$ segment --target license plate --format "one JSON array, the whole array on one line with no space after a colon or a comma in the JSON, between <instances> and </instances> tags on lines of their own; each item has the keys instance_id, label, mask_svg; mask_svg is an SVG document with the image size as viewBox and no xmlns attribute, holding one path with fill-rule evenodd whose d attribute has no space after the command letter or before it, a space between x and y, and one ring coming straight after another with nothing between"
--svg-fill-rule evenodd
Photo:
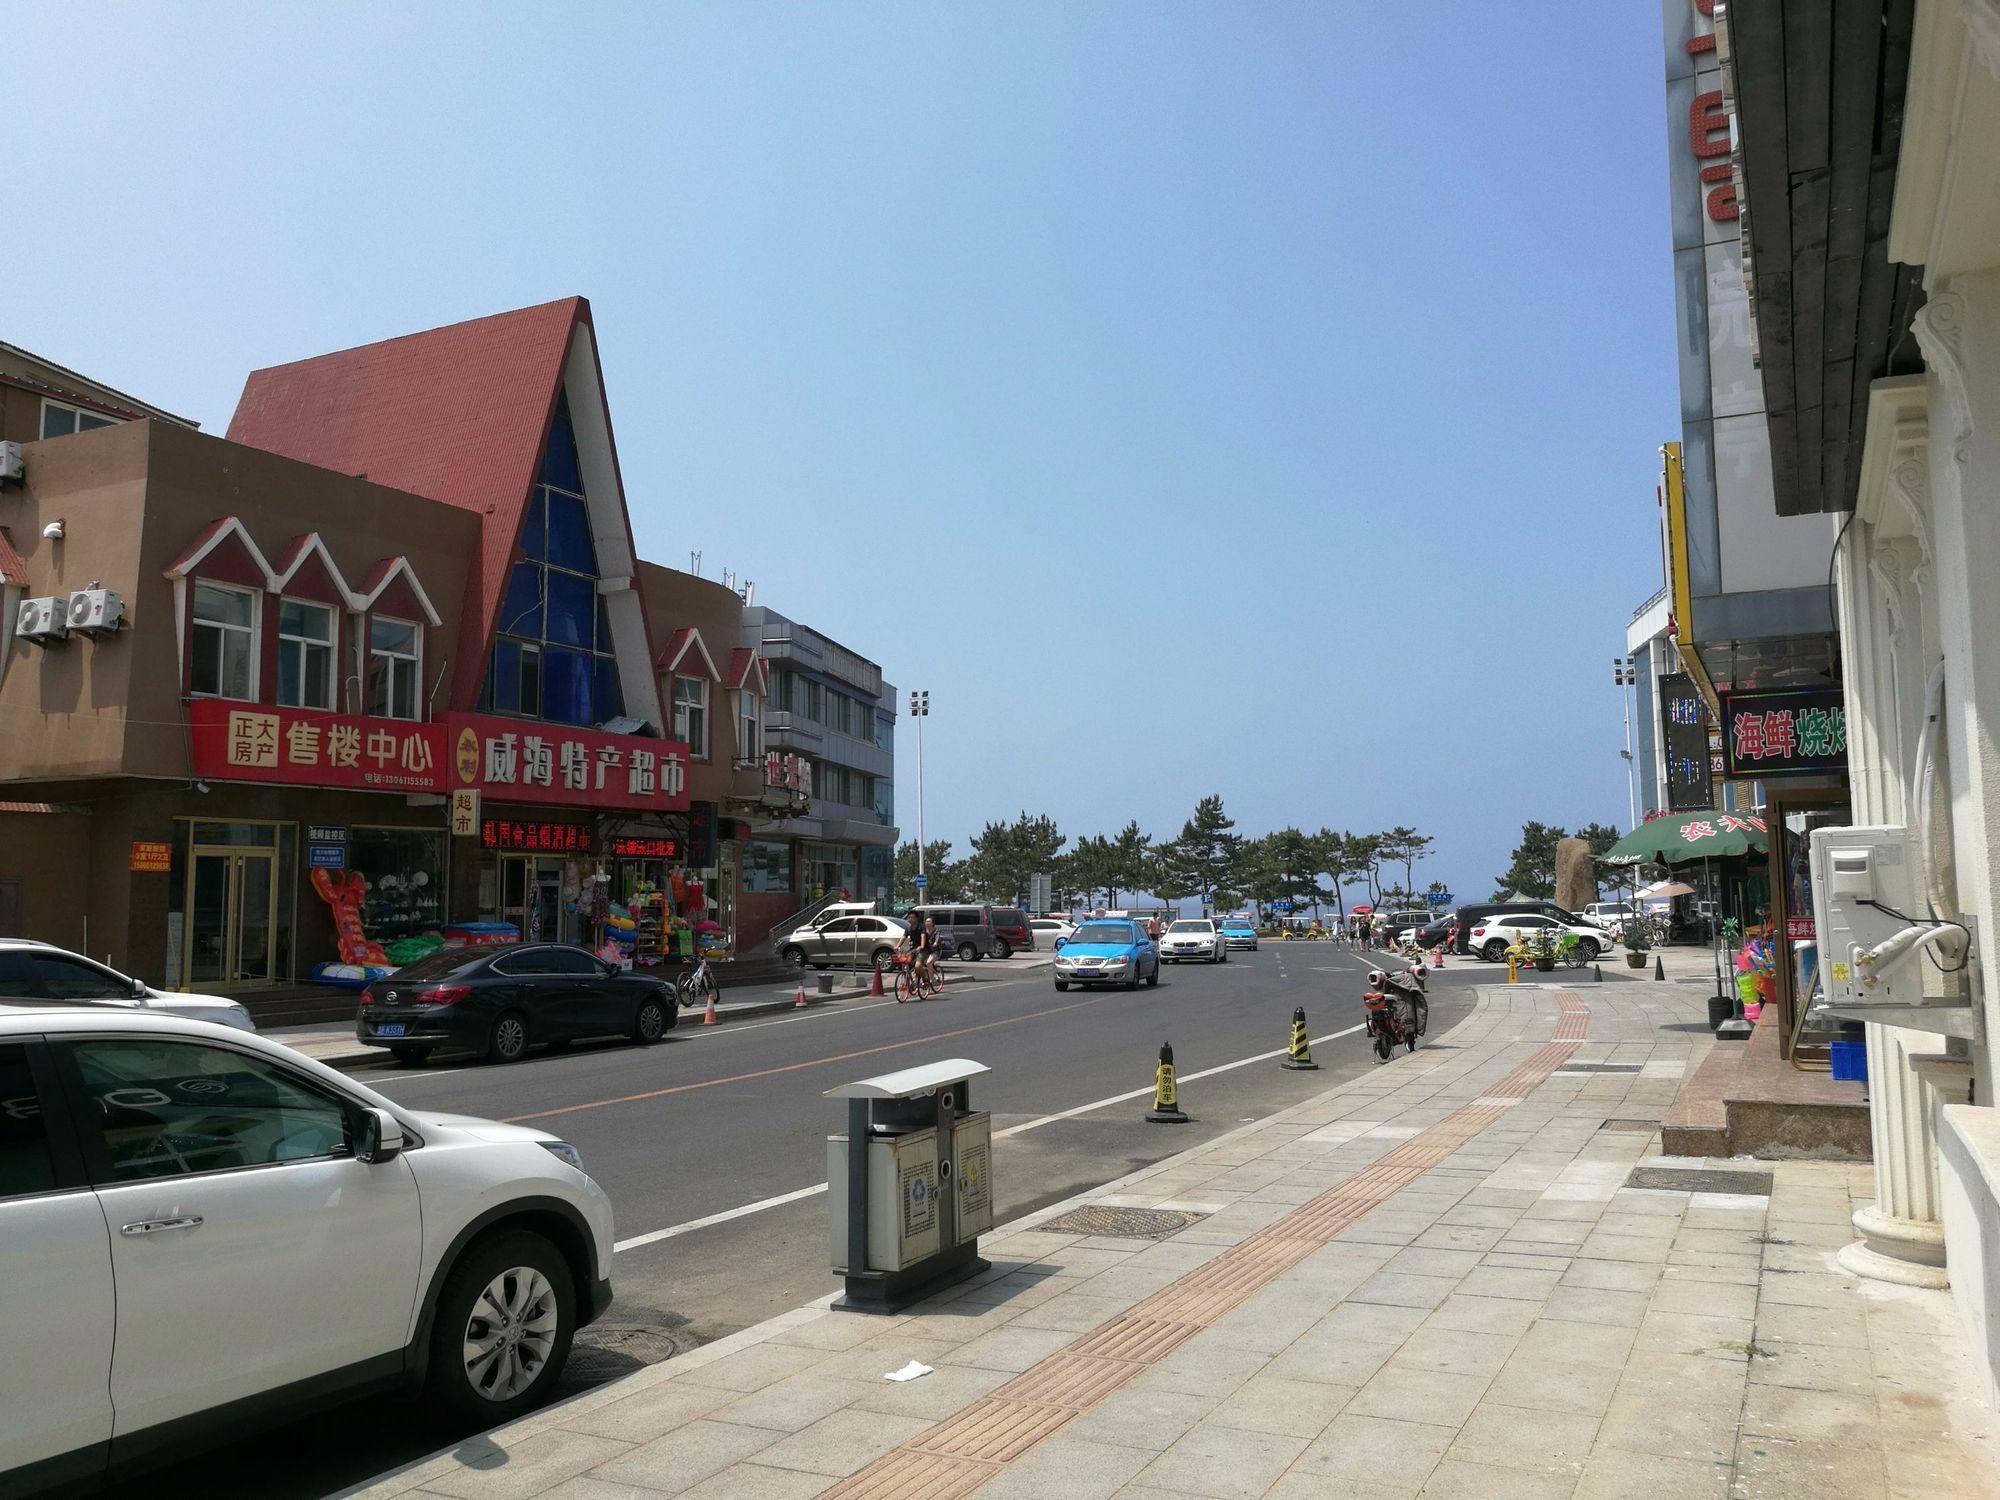
<instances>
[{"instance_id":1,"label":"license plate","mask_svg":"<svg viewBox=\"0 0 2000 1500\"><path fill-rule=\"evenodd\" d=\"M1079 968L1076 972L1081 977L1094 977L1098 975L1100 971L1094 968Z\"/></svg>"},{"instance_id":2,"label":"license plate","mask_svg":"<svg viewBox=\"0 0 2000 1500\"><path fill-rule=\"evenodd\" d=\"M375 1034L379 1037L399 1037L405 1035L406 1027L404 1023L388 1023L376 1025Z\"/></svg>"}]
</instances>

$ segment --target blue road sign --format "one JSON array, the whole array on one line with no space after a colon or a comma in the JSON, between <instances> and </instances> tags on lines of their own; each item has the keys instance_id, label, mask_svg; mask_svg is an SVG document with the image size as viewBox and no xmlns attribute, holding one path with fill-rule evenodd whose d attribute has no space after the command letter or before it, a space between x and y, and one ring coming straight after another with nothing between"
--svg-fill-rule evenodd
<instances>
[{"instance_id":1,"label":"blue road sign","mask_svg":"<svg viewBox=\"0 0 2000 1500\"><path fill-rule=\"evenodd\" d=\"M1280 898L1269 903L1270 909L1275 912L1284 913L1291 913L1294 909L1294 903L1289 898Z\"/></svg>"},{"instance_id":2,"label":"blue road sign","mask_svg":"<svg viewBox=\"0 0 2000 1500\"><path fill-rule=\"evenodd\" d=\"M347 852L345 844L336 843L330 844L313 843L308 845L308 868L345 869Z\"/></svg>"},{"instance_id":3,"label":"blue road sign","mask_svg":"<svg viewBox=\"0 0 2000 1500\"><path fill-rule=\"evenodd\" d=\"M920 873L914 877L914 884L917 889L922 890L927 887L927 875Z\"/></svg>"},{"instance_id":4,"label":"blue road sign","mask_svg":"<svg viewBox=\"0 0 2000 1500\"><path fill-rule=\"evenodd\" d=\"M1455 897L1448 891L1433 891L1426 894L1427 903L1431 906L1443 906L1451 904Z\"/></svg>"}]
</instances>

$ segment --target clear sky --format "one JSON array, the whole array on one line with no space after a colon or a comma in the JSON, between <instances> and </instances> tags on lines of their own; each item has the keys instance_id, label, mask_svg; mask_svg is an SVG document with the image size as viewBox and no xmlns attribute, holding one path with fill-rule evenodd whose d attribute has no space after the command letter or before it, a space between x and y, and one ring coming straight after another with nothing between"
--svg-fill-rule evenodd
<instances>
[{"instance_id":1,"label":"clear sky","mask_svg":"<svg viewBox=\"0 0 2000 1500\"><path fill-rule=\"evenodd\" d=\"M579 292L591 298L640 550L663 563L755 579L758 598L878 660L901 688L929 688L927 833L959 841L989 818L1045 810L1068 832L1178 828L1200 794L1220 791L1242 828L1415 825L1439 840L1421 875L1483 898L1524 820L1627 822L1619 698L1609 675L1630 610L1657 587L1656 445L1677 435L1659 20L1654 5L1277 3L439 5L37 5L4 0L8 103L0 125L15 270L0 282L0 336L222 429L249 369ZM899 822L914 833L914 742L900 735Z\"/></svg>"}]
</instances>

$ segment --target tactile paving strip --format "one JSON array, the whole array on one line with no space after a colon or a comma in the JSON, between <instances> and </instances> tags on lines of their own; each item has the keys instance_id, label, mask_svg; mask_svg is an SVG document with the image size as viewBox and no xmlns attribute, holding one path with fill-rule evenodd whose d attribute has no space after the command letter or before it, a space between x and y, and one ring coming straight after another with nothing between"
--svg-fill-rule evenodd
<instances>
[{"instance_id":1,"label":"tactile paving strip","mask_svg":"<svg viewBox=\"0 0 2000 1500\"><path fill-rule=\"evenodd\" d=\"M1352 1178L1326 1191L1036 1364L989 1396L935 1425L819 1495L818 1500L954 1500L970 1494L1011 1462L1318 1250L1489 1127L1565 1062L1587 1034L1589 1009L1573 992L1557 991L1561 1011L1554 1038L1490 1088L1487 1094L1394 1148Z\"/></svg>"}]
</instances>

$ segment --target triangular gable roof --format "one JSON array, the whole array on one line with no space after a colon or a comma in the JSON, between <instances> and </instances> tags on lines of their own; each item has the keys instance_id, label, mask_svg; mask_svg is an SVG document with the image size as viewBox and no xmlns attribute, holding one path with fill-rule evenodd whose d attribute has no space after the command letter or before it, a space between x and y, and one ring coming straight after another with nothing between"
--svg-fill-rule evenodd
<instances>
[{"instance_id":1,"label":"triangular gable roof","mask_svg":"<svg viewBox=\"0 0 2000 1500\"><path fill-rule=\"evenodd\" d=\"M485 654L526 504L538 475L544 435L557 404L576 331L590 326L589 305L582 297L572 297L252 372L229 424L227 439L431 498L482 516L481 551L466 588L454 669L453 702L469 709L483 685ZM604 497L624 512L622 493Z\"/></svg>"},{"instance_id":2,"label":"triangular gable roof","mask_svg":"<svg viewBox=\"0 0 2000 1500\"><path fill-rule=\"evenodd\" d=\"M720 682L722 677L696 628L684 627L674 632L659 659L660 669L670 674L680 671L683 662L691 651L697 652L710 680Z\"/></svg>"},{"instance_id":3,"label":"triangular gable roof","mask_svg":"<svg viewBox=\"0 0 2000 1500\"><path fill-rule=\"evenodd\" d=\"M443 624L406 557L400 555L377 563L365 585L358 591L350 586L316 532L297 537L287 544L276 567L268 560L238 516L226 516L206 525L187 549L164 572L169 579L184 580L229 537L237 538L263 576L264 588L281 593L309 557L317 552L334 586L348 609L358 612L370 609L394 578L404 576L432 627Z\"/></svg>"},{"instance_id":4,"label":"triangular gable roof","mask_svg":"<svg viewBox=\"0 0 2000 1500\"><path fill-rule=\"evenodd\" d=\"M753 648L737 647L731 653L727 684L730 688L741 691L747 688L762 696L767 696L769 691L768 666Z\"/></svg>"}]
</instances>

